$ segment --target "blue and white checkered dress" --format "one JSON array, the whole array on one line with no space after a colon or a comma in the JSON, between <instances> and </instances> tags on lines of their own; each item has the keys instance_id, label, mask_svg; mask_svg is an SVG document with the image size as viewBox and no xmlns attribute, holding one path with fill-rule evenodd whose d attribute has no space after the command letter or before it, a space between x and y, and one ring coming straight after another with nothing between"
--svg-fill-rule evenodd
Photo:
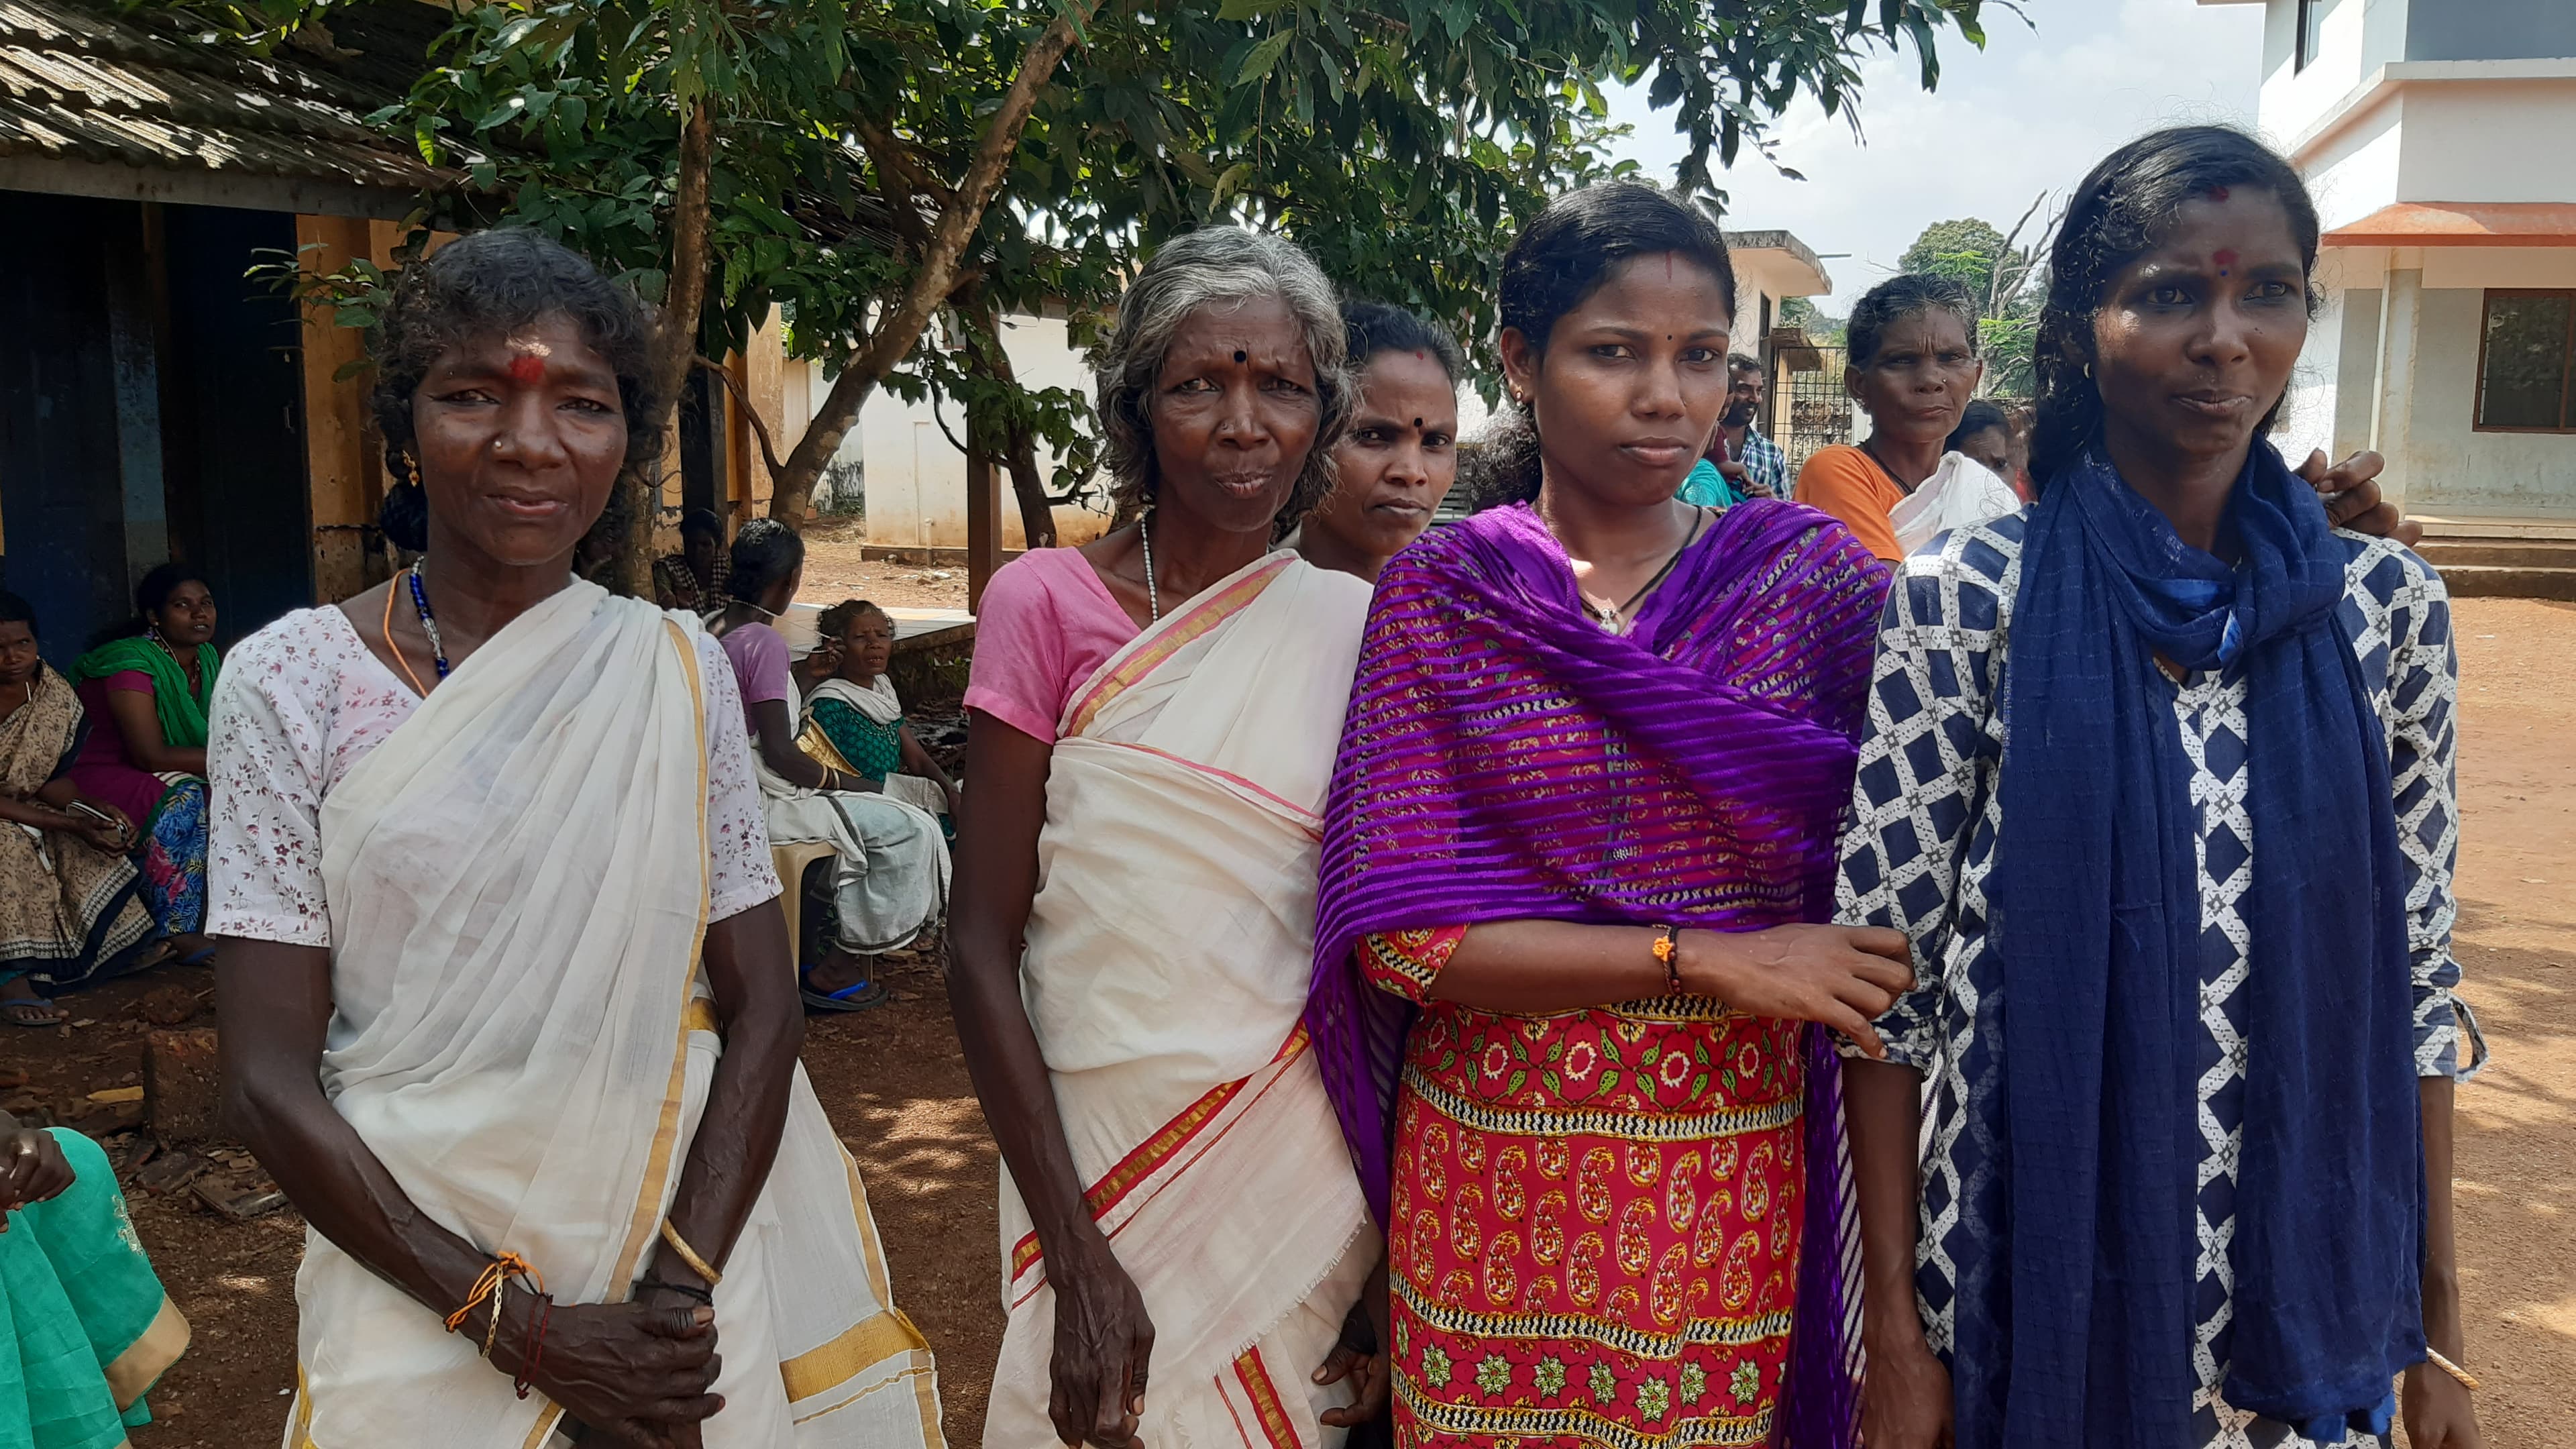
<instances>
[{"instance_id":1,"label":"blue and white checkered dress","mask_svg":"<svg viewBox=\"0 0 2576 1449\"><path fill-rule=\"evenodd\" d=\"M1883 619L1853 806L1842 847L1838 920L1901 929L1911 938L1918 985L1876 1023L1892 1059L1925 1073L1931 1116L1918 1249L1918 1298L1931 1346L1947 1360L1960 1313L1986 1313L2008 1239L1995 1109L2002 1053L2001 963L1988 949L1988 882L2004 820L1997 787L2008 727L2005 673L2026 513L1952 533L1902 563ZM2191 769L2191 797L2203 812L2198 852L2202 923L2198 1118L2205 1144L2198 1171L2199 1294L2191 1353L2197 1377L2194 1444L2203 1449L2270 1449L2311 1444L2287 1425L2238 1410L2219 1399L2229 1357L2233 1278L2230 1262L2249 1053L2263 1047L2246 1036L2249 929L2241 911L2260 830L2247 809L2247 673L2243 665L2189 675L2173 688L2174 739ZM2422 1076L2458 1076L2461 1022L2476 1026L2451 994L2461 975L2450 951L2458 832L2454 768L2456 677L2447 595L2437 573L2401 545L2344 533L2350 553L2343 613L2388 736L2392 794L2407 888L2417 1067Z\"/></svg>"}]
</instances>

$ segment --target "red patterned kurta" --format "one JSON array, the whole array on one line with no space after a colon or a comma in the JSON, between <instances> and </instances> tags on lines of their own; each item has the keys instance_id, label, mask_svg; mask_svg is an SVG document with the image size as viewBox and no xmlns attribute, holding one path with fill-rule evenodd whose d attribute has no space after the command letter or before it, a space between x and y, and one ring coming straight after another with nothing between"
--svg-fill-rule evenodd
<instances>
[{"instance_id":1,"label":"red patterned kurta","mask_svg":"<svg viewBox=\"0 0 2576 1449\"><path fill-rule=\"evenodd\" d=\"M1424 1005L1410 1038L1398 1110L1390 1247L1398 1444L1526 1448L1765 1444L1786 1367L1804 1195L1797 1023L1712 1011L1705 1002L1663 1001L1537 1017L1506 1016L1426 999L1430 983L1466 932L1455 928L1372 935L1360 947L1372 981Z\"/></svg>"}]
</instances>

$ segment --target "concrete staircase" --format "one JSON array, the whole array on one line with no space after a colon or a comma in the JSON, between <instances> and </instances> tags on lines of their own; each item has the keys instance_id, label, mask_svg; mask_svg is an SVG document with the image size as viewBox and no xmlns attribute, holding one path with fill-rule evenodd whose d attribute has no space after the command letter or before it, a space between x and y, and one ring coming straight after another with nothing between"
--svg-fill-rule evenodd
<instances>
[{"instance_id":1,"label":"concrete staircase","mask_svg":"<svg viewBox=\"0 0 2576 1449\"><path fill-rule=\"evenodd\" d=\"M2462 597L2517 597L2576 602L2576 526L2507 520L2457 520L2424 518L2426 535L2417 552L2439 569L2452 595Z\"/></svg>"}]
</instances>

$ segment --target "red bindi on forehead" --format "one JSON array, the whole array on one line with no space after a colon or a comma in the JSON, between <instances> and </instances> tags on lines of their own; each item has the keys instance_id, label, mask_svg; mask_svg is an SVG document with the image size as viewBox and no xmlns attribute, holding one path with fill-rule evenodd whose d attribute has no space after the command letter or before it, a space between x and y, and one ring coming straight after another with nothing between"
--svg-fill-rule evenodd
<instances>
[{"instance_id":1,"label":"red bindi on forehead","mask_svg":"<svg viewBox=\"0 0 2576 1449\"><path fill-rule=\"evenodd\" d=\"M521 353L513 358L507 368L508 374L514 381L527 386L540 385L545 379L546 371L544 358L534 353Z\"/></svg>"},{"instance_id":2,"label":"red bindi on forehead","mask_svg":"<svg viewBox=\"0 0 2576 1449\"><path fill-rule=\"evenodd\" d=\"M2239 259L2239 255L2234 249L2222 249L2214 255L2213 260L2223 273L2235 267Z\"/></svg>"}]
</instances>

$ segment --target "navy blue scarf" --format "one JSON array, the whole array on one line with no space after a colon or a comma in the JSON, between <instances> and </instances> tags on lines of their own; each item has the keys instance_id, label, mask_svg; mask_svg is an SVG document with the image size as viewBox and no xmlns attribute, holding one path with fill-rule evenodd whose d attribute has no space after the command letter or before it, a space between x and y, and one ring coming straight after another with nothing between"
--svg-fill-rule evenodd
<instances>
[{"instance_id":1,"label":"navy blue scarf","mask_svg":"<svg viewBox=\"0 0 2576 1449\"><path fill-rule=\"evenodd\" d=\"M2242 907L2253 943L2245 997L2249 1063L2233 1245L2234 1313L2226 1401L2331 1439L2351 1425L2385 1431L2392 1375L2422 1357L2420 1116L2413 1061L2407 932L2385 736L2339 611L2348 559L2313 492L2258 440L2229 505L2243 560L2234 570L2191 546L2094 451L2053 480L2031 519L2011 629L1993 939L2003 978L2007 1292L2000 1342L1955 1345L1962 1449L2168 1449L2190 1441L2196 1285L2197 1068L2202 911L2194 849L2200 821L2157 653L2188 670L2247 665L2252 882Z\"/></svg>"}]
</instances>

